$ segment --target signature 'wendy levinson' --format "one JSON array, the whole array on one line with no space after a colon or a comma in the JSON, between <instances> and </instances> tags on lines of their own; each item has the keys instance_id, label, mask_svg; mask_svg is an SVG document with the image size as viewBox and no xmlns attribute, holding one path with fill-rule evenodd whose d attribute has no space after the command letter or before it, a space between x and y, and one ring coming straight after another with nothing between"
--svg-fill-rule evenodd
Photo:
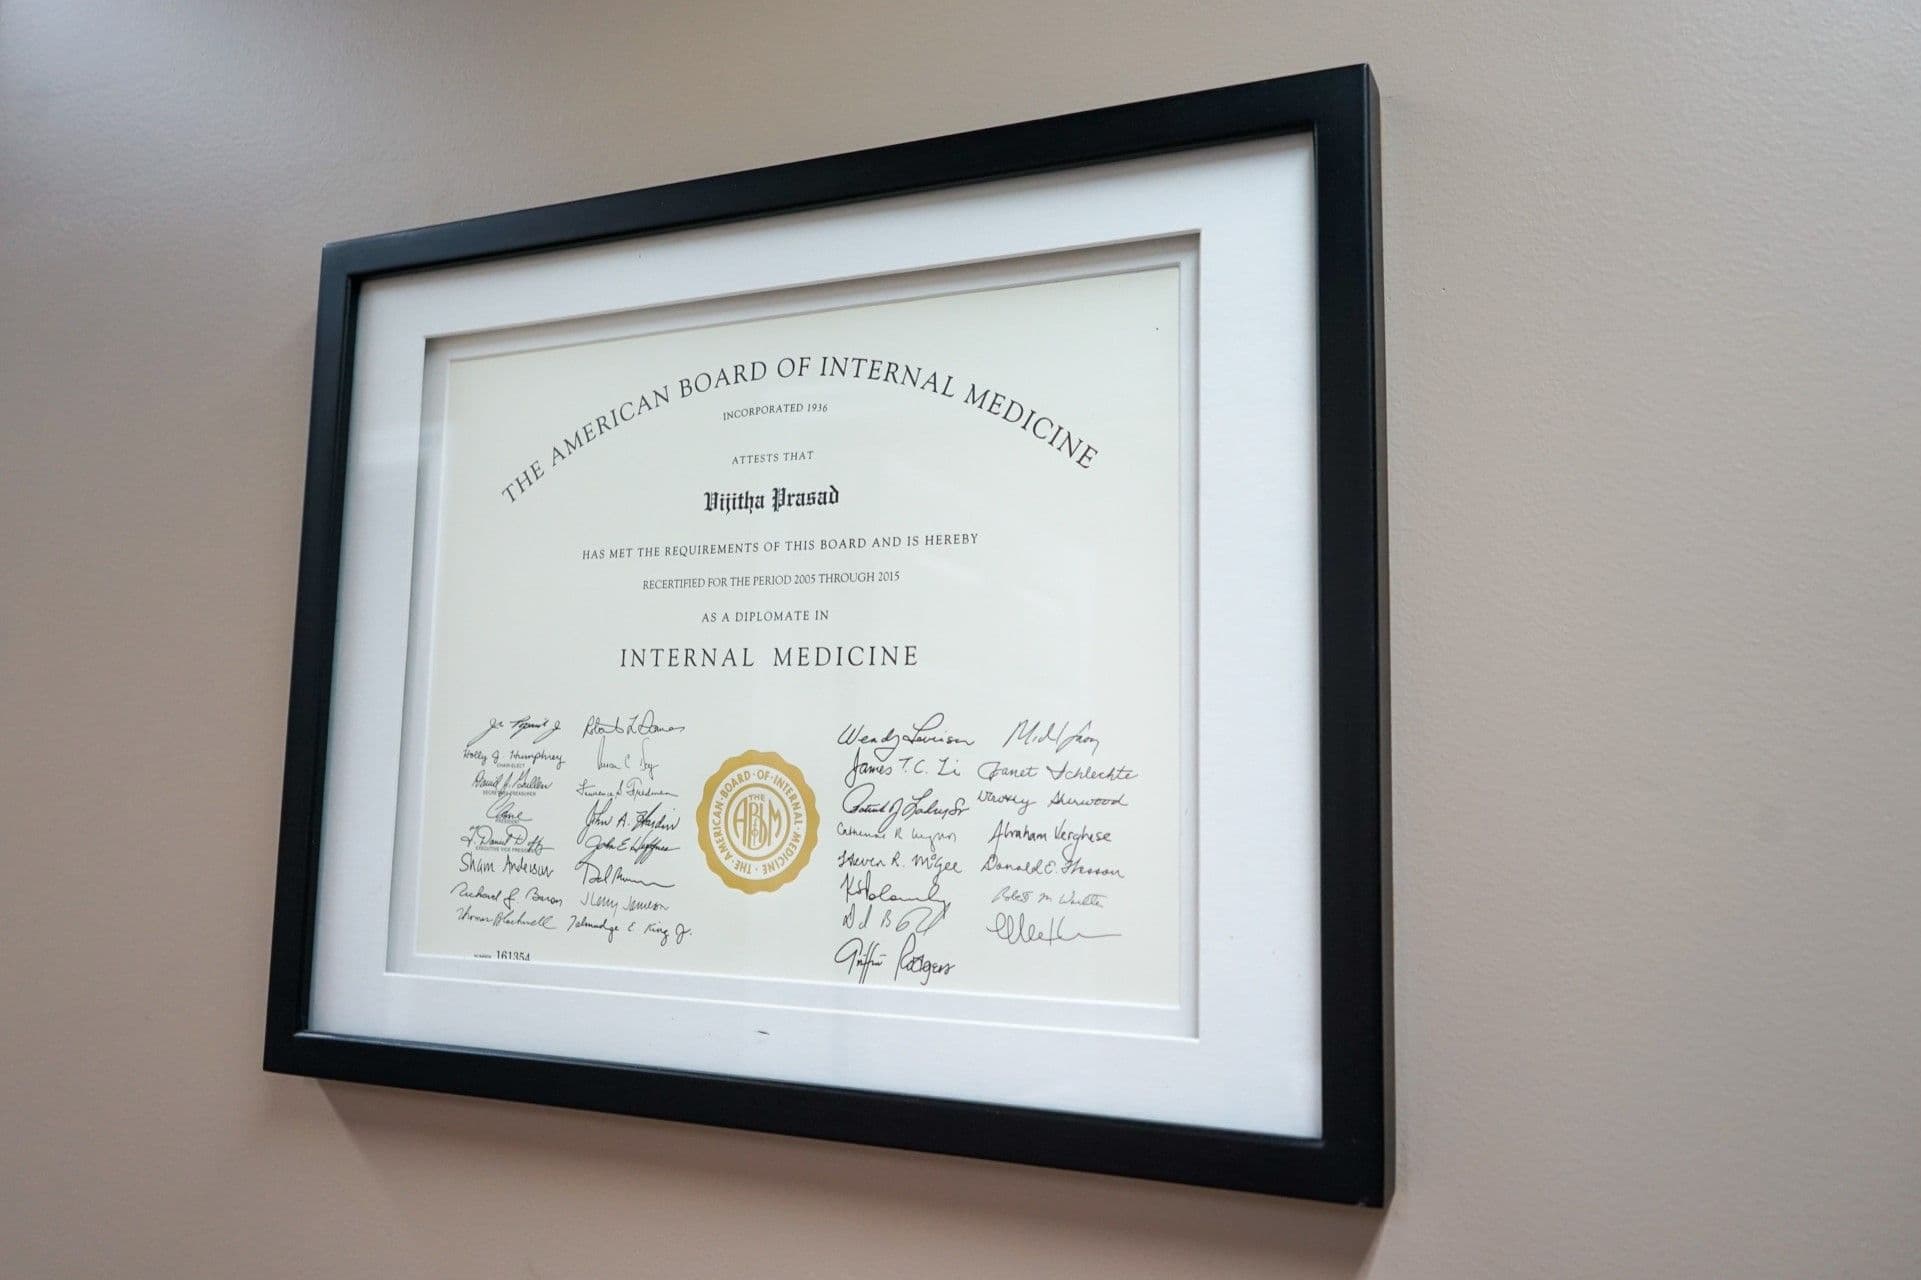
<instances>
[{"instance_id":1,"label":"signature 'wendy levinson'","mask_svg":"<svg viewBox=\"0 0 1921 1280\"><path fill-rule=\"evenodd\" d=\"M853 645L799 645L773 646L769 651L772 668L846 667L917 667L919 645L911 643ZM618 662L620 668L672 669L677 668L754 668L762 665L757 651L751 646L718 647L668 646L620 647Z\"/></svg>"}]
</instances>

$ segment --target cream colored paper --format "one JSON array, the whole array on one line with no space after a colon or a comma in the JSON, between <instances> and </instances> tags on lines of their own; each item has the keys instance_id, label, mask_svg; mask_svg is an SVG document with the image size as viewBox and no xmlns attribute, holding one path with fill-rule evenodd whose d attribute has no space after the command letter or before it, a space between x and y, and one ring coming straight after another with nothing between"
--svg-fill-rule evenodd
<instances>
[{"instance_id":1,"label":"cream colored paper","mask_svg":"<svg viewBox=\"0 0 1921 1280\"><path fill-rule=\"evenodd\" d=\"M1153 1005L1179 1004L1183 912L1181 271L1169 266L457 359L448 364L431 601L414 696L425 696L413 949L425 955Z\"/></svg>"}]
</instances>

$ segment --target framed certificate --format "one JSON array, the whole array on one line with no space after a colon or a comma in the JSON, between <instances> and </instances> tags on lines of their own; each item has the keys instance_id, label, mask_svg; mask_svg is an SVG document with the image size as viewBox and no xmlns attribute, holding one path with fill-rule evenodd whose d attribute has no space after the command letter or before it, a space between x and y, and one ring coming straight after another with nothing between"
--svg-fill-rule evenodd
<instances>
[{"instance_id":1,"label":"framed certificate","mask_svg":"<svg viewBox=\"0 0 1921 1280\"><path fill-rule=\"evenodd\" d=\"M266 1048L270 1070L1380 1205L1388 1183L1386 772L1380 326L1374 91L1365 68L1345 68L330 245L323 257Z\"/></svg>"}]
</instances>

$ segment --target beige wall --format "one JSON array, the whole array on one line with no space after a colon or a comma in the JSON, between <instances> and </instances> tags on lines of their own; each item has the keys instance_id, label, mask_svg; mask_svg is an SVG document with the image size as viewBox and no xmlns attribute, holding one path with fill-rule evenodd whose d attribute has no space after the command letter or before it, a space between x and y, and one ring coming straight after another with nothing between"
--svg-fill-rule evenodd
<instances>
[{"instance_id":1,"label":"beige wall","mask_svg":"<svg viewBox=\"0 0 1921 1280\"><path fill-rule=\"evenodd\" d=\"M1908 0L1861 3L1165 3L349 4L3 0L0 15L0 1143L0 1272L10 1277L831 1276L1913 1277L1921 1263L1921 852L1920 375L1921 33ZM1386 1214L263 1075L258 1067L317 257L322 241L1356 60L1372 61L1384 91L1397 810L1400 1197Z\"/></svg>"}]
</instances>

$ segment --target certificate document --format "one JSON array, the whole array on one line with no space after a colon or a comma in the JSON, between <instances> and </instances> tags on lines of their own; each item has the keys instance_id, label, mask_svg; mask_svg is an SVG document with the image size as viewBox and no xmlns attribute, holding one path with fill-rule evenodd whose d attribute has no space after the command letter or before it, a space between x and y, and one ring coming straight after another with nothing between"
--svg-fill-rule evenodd
<instances>
[{"instance_id":1,"label":"certificate document","mask_svg":"<svg viewBox=\"0 0 1921 1280\"><path fill-rule=\"evenodd\" d=\"M1386 891L1374 95L1354 68L462 223L334 244L323 251L266 1041L267 1069L1252 1189L1363 1199L1384 1183Z\"/></svg>"},{"instance_id":2,"label":"certificate document","mask_svg":"<svg viewBox=\"0 0 1921 1280\"><path fill-rule=\"evenodd\" d=\"M408 869L393 911L397 954L538 967L547 984L609 970L706 981L753 980L802 1004L851 988L1121 1005L1180 1006L1192 967L1191 643L1191 434L1184 428L1182 267L1149 266L986 286L957 283L885 300L797 302L783 313L617 334L535 331L506 350L449 346L425 416L433 442L418 542L401 833Z\"/></svg>"}]
</instances>

